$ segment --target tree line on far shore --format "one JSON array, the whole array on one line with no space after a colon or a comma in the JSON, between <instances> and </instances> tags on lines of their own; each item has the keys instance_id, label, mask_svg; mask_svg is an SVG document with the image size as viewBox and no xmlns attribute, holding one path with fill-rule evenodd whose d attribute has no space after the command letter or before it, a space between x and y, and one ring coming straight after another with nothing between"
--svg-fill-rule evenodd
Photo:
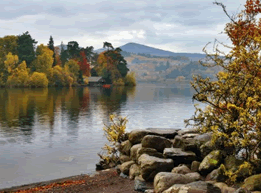
<instances>
[{"instance_id":1,"label":"tree line on far shore","mask_svg":"<svg viewBox=\"0 0 261 193\"><path fill-rule=\"evenodd\" d=\"M93 46L91 46L84 48L80 48L78 42L74 41L68 42L66 50L61 42L61 50L58 46L54 46L54 41L51 35L47 45L40 44L36 47L37 41L32 38L28 31L19 36L8 35L0 38L0 87L33 87L62 86L75 86L89 83L88 82L88 77L93 76L101 76L107 84L134 86L136 85L135 74L127 69L127 63L121 53L121 49L119 48L114 49L112 45L108 42L104 42L104 47L108 49L100 54L94 53Z\"/></svg>"}]
</instances>

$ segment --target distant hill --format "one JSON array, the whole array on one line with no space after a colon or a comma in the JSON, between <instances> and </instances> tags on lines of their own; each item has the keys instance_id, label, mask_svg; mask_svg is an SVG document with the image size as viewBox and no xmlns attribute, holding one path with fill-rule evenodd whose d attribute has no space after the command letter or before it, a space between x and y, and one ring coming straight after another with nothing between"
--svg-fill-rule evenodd
<instances>
[{"instance_id":1,"label":"distant hill","mask_svg":"<svg viewBox=\"0 0 261 193\"><path fill-rule=\"evenodd\" d=\"M197 61L200 59L205 58L205 54L195 53L176 53L156 48L151 47L144 45L136 43L128 43L120 47L121 49L126 52L137 54L148 54L152 55L165 57L172 56L176 57L177 56L183 56L187 57L191 60L193 61ZM99 53L105 50L104 48L100 48L102 49L95 50L95 52Z\"/></svg>"}]
</instances>

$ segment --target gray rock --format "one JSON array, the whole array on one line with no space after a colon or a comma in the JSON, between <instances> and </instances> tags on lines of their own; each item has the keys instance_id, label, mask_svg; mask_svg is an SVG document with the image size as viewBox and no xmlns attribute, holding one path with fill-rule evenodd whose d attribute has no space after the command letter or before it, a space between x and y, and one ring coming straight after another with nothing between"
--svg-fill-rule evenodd
<instances>
[{"instance_id":1,"label":"gray rock","mask_svg":"<svg viewBox=\"0 0 261 193\"><path fill-rule=\"evenodd\" d=\"M141 155L145 153L146 154L150 155L151 156L162 158L164 158L163 154L159 152L155 149L151 148L146 148L142 147L137 150L137 155L136 160L138 160L138 159Z\"/></svg>"},{"instance_id":2,"label":"gray rock","mask_svg":"<svg viewBox=\"0 0 261 193\"><path fill-rule=\"evenodd\" d=\"M244 183L242 187L245 188L250 191L261 191L261 174L256 174L258 175L253 175L249 177L244 180Z\"/></svg>"},{"instance_id":3,"label":"gray rock","mask_svg":"<svg viewBox=\"0 0 261 193\"><path fill-rule=\"evenodd\" d=\"M235 193L236 189L231 187L228 187L228 185L222 182L216 182L218 183L214 183L214 185L220 188L222 193Z\"/></svg>"},{"instance_id":4,"label":"gray rock","mask_svg":"<svg viewBox=\"0 0 261 193\"><path fill-rule=\"evenodd\" d=\"M241 187L242 188L238 188L234 193L252 193L255 191L250 191L246 189Z\"/></svg>"},{"instance_id":5,"label":"gray rock","mask_svg":"<svg viewBox=\"0 0 261 193\"><path fill-rule=\"evenodd\" d=\"M126 161L131 161L131 158L129 156L121 154L119 158L121 163L128 162Z\"/></svg>"},{"instance_id":6,"label":"gray rock","mask_svg":"<svg viewBox=\"0 0 261 193\"><path fill-rule=\"evenodd\" d=\"M167 189L168 190L163 191L163 193L179 193L180 189L185 185L183 184L174 184L174 185Z\"/></svg>"},{"instance_id":7,"label":"gray rock","mask_svg":"<svg viewBox=\"0 0 261 193\"><path fill-rule=\"evenodd\" d=\"M146 192L144 191L148 189L148 188L145 181L142 181L138 179L135 179L134 184L134 190L137 191Z\"/></svg>"},{"instance_id":8,"label":"gray rock","mask_svg":"<svg viewBox=\"0 0 261 193\"><path fill-rule=\"evenodd\" d=\"M182 136L183 135L190 133L199 133L198 129L194 128L190 128L186 129L182 129L178 131L178 135Z\"/></svg>"},{"instance_id":9,"label":"gray rock","mask_svg":"<svg viewBox=\"0 0 261 193\"><path fill-rule=\"evenodd\" d=\"M206 181L210 181L225 182L227 179L227 177L224 173L220 167L217 169L215 169L209 173L206 177Z\"/></svg>"},{"instance_id":10,"label":"gray rock","mask_svg":"<svg viewBox=\"0 0 261 193\"><path fill-rule=\"evenodd\" d=\"M191 173L191 171L186 165L182 164L178 166L173 168L171 172L174 173L184 174Z\"/></svg>"},{"instance_id":11,"label":"gray rock","mask_svg":"<svg viewBox=\"0 0 261 193\"><path fill-rule=\"evenodd\" d=\"M177 135L174 139L173 143L173 147L175 148L179 148L183 147L184 141L184 140L181 136Z\"/></svg>"},{"instance_id":12,"label":"gray rock","mask_svg":"<svg viewBox=\"0 0 261 193\"><path fill-rule=\"evenodd\" d=\"M136 161L137 153L138 149L142 147L141 144L135 144L137 145L133 145L130 151L130 156L132 160Z\"/></svg>"},{"instance_id":13,"label":"gray rock","mask_svg":"<svg viewBox=\"0 0 261 193\"><path fill-rule=\"evenodd\" d=\"M135 145L134 144L142 143L141 142L144 136L149 135L147 134L151 134L151 132L147 130L134 130L130 132L129 135L129 142L130 140L131 144Z\"/></svg>"},{"instance_id":14,"label":"gray rock","mask_svg":"<svg viewBox=\"0 0 261 193\"><path fill-rule=\"evenodd\" d=\"M200 143L203 143L201 144L211 141L212 135L211 133L203 133L205 134L200 134L194 137L194 139Z\"/></svg>"},{"instance_id":15,"label":"gray rock","mask_svg":"<svg viewBox=\"0 0 261 193\"><path fill-rule=\"evenodd\" d=\"M120 175L120 177L124 178L128 178L128 175L125 174L121 172Z\"/></svg>"},{"instance_id":16,"label":"gray rock","mask_svg":"<svg viewBox=\"0 0 261 193\"><path fill-rule=\"evenodd\" d=\"M178 133L178 131L181 129L169 128L148 128L145 130L147 130L155 134L156 135L158 135L169 139L173 139Z\"/></svg>"},{"instance_id":17,"label":"gray rock","mask_svg":"<svg viewBox=\"0 0 261 193\"><path fill-rule=\"evenodd\" d=\"M208 182L200 181L196 181L198 182L187 183L189 184L184 185L181 187L180 188L179 193L210 193L221 193L221 189L213 184Z\"/></svg>"},{"instance_id":18,"label":"gray rock","mask_svg":"<svg viewBox=\"0 0 261 193\"><path fill-rule=\"evenodd\" d=\"M143 193L155 193L154 189L149 189L145 190L145 192Z\"/></svg>"},{"instance_id":19,"label":"gray rock","mask_svg":"<svg viewBox=\"0 0 261 193\"><path fill-rule=\"evenodd\" d=\"M166 148L170 148L172 145L171 141L167 139L164 137L152 135L146 135L142 140L142 142L141 140L142 147L149 148L153 148L160 152L164 152L162 151Z\"/></svg>"},{"instance_id":20,"label":"gray rock","mask_svg":"<svg viewBox=\"0 0 261 193\"><path fill-rule=\"evenodd\" d=\"M190 179L185 177L185 175L181 174L166 172L161 172L157 174L154 179L154 189L156 193L161 193L165 190L166 190L170 187L175 184L186 184L191 182Z\"/></svg>"},{"instance_id":21,"label":"gray rock","mask_svg":"<svg viewBox=\"0 0 261 193\"><path fill-rule=\"evenodd\" d=\"M138 165L137 164L133 164L133 166L132 164L129 170L129 177L130 179L134 179L135 177L140 175L141 171L140 173L140 169Z\"/></svg>"},{"instance_id":22,"label":"gray rock","mask_svg":"<svg viewBox=\"0 0 261 193\"><path fill-rule=\"evenodd\" d=\"M212 145L211 141L209 141L201 145L199 149L200 149L201 157L203 157L203 158L209 154L210 152L214 150L214 145Z\"/></svg>"},{"instance_id":23,"label":"gray rock","mask_svg":"<svg viewBox=\"0 0 261 193\"><path fill-rule=\"evenodd\" d=\"M193 173L189 173L185 174L185 178L188 178L188 181L194 182L192 181L198 181L203 179L199 173L197 172L191 172Z\"/></svg>"},{"instance_id":24,"label":"gray rock","mask_svg":"<svg viewBox=\"0 0 261 193\"><path fill-rule=\"evenodd\" d=\"M123 154L129 156L130 156L130 150L132 146L132 145L129 140L125 140L127 141L122 142L120 145L119 151Z\"/></svg>"},{"instance_id":25,"label":"gray rock","mask_svg":"<svg viewBox=\"0 0 261 193\"><path fill-rule=\"evenodd\" d=\"M131 166L132 165L136 163L133 161L129 161L127 162L126 162L120 165L120 169L123 174L128 175L129 175L129 170Z\"/></svg>"},{"instance_id":26,"label":"gray rock","mask_svg":"<svg viewBox=\"0 0 261 193\"><path fill-rule=\"evenodd\" d=\"M185 139L189 139L194 138L200 134L198 133L189 133L182 135L182 138Z\"/></svg>"},{"instance_id":27,"label":"gray rock","mask_svg":"<svg viewBox=\"0 0 261 193\"><path fill-rule=\"evenodd\" d=\"M200 164L199 169L200 172L204 174L206 174L210 172L214 169L218 168L222 160L222 155L220 150L215 150L213 151L206 156Z\"/></svg>"},{"instance_id":28,"label":"gray rock","mask_svg":"<svg viewBox=\"0 0 261 193\"><path fill-rule=\"evenodd\" d=\"M200 163L199 161L193 161L191 165L191 171L194 172L198 172L199 170L198 171Z\"/></svg>"},{"instance_id":29,"label":"gray rock","mask_svg":"<svg viewBox=\"0 0 261 193\"><path fill-rule=\"evenodd\" d=\"M164 172L171 171L174 166L173 160L171 159L167 159L159 158L147 155L148 154L142 154L139 158L138 163L140 164L141 174L142 178L146 180L147 181L152 181L156 174L160 172Z\"/></svg>"},{"instance_id":30,"label":"gray rock","mask_svg":"<svg viewBox=\"0 0 261 193\"><path fill-rule=\"evenodd\" d=\"M185 163L183 164L190 163L193 161L197 159L196 154L194 152L188 151L182 151L182 149L180 148L165 148L163 153L164 157L173 159L176 165L180 164L181 163Z\"/></svg>"}]
</instances>

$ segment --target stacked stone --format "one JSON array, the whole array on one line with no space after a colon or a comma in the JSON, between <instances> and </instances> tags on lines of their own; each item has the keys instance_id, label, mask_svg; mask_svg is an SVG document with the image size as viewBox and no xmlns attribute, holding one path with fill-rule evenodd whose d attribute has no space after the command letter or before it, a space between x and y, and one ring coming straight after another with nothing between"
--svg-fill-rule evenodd
<instances>
[{"instance_id":1,"label":"stacked stone","mask_svg":"<svg viewBox=\"0 0 261 193\"><path fill-rule=\"evenodd\" d=\"M227 179L221 172L220 163L224 164L227 169L232 169L237 170L239 165L243 162L231 156L225 156L222 151L214 149L210 142L211 140L211 133L199 134L196 129L186 129L182 130L176 129L165 129L149 128L145 130L137 130L131 131L128 135L128 139L120 144L120 159L121 165L118 166L122 176L127 176L131 179L135 179L135 190L146 192L165 193L209 192L218 193L227 193L257 191L261 191L261 174L252 176L246 179L242 188L236 189L228 186L224 183ZM145 182L153 182L153 189L148 188Z\"/></svg>"}]
</instances>

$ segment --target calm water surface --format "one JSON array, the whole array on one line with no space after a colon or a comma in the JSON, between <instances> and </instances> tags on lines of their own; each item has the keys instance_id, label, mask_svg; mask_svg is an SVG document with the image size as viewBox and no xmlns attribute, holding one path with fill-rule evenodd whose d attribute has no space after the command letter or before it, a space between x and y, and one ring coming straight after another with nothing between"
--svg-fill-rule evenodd
<instances>
[{"instance_id":1,"label":"calm water surface","mask_svg":"<svg viewBox=\"0 0 261 193\"><path fill-rule=\"evenodd\" d=\"M0 188L5 188L13 186L71 176L81 174L89 174L95 172L95 165L99 160L98 154L107 139L103 135L103 124L108 122L108 118L110 114L115 113L124 116L128 116L127 130L130 131L134 129L144 129L149 127L170 128L184 128L184 124L183 120L192 116L194 112L194 107L191 98L194 90L187 85L164 85L140 84L135 88L114 88L110 90L106 90L99 88L25 89L0 89Z\"/></svg>"}]
</instances>

